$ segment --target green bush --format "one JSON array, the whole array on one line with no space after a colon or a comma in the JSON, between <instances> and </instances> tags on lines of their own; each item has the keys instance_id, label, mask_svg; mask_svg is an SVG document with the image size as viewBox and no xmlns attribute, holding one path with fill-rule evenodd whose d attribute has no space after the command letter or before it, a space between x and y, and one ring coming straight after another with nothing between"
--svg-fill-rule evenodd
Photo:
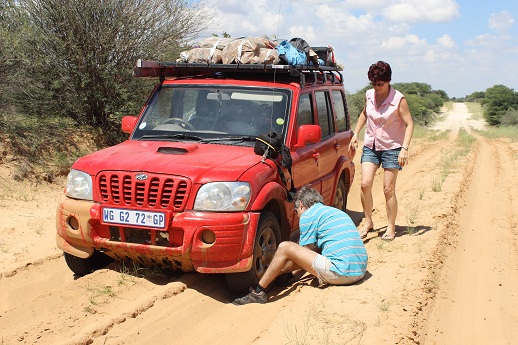
<instances>
[{"instance_id":1,"label":"green bush","mask_svg":"<svg viewBox=\"0 0 518 345\"><path fill-rule=\"evenodd\" d=\"M511 109L515 109L518 108L518 94L511 89L503 85L496 85L487 89L482 103L484 108L484 117L488 124L494 126L499 125L503 116Z\"/></svg>"},{"instance_id":2,"label":"green bush","mask_svg":"<svg viewBox=\"0 0 518 345\"><path fill-rule=\"evenodd\" d=\"M506 126L513 126L518 125L518 110L513 108L511 108L502 116L500 120L500 124Z\"/></svg>"}]
</instances>

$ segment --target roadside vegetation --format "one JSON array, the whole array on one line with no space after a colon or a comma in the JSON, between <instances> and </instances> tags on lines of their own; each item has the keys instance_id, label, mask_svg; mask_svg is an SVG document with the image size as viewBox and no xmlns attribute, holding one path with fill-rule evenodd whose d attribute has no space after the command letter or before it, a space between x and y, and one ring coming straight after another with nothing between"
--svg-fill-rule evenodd
<instances>
[{"instance_id":1,"label":"roadside vegetation","mask_svg":"<svg viewBox=\"0 0 518 345\"><path fill-rule=\"evenodd\" d=\"M121 141L126 137L119 128L122 116L138 114L155 81L132 78L132 69L138 58L174 61L182 50L188 49L201 35L212 27L212 10L203 3L180 0L107 0L73 0L64 2L56 0L8 0L0 2L0 111L0 163L14 168L14 180L34 178L51 182L60 176L65 176L71 164L80 156ZM452 107L452 101L465 101L472 113L485 119L491 127L487 136L507 136L516 141L518 121L518 95L512 90L500 84L462 99L450 99L445 92L425 83L405 83L393 83L394 87L406 95L411 112L417 125L416 137L431 135L425 129L440 118L441 107ZM371 86L367 85L362 90L348 94L349 112L354 124L363 107L365 91Z\"/></svg>"},{"instance_id":2,"label":"roadside vegetation","mask_svg":"<svg viewBox=\"0 0 518 345\"><path fill-rule=\"evenodd\" d=\"M139 58L173 60L196 38L212 26L212 10L202 2L193 2L182 0L73 0L69 1L49 0L7 0L0 2L0 106L0 163L14 166L15 178L19 180L31 177L52 181L57 176L65 174L72 162L87 152L117 143L125 138L119 126L123 115L137 115L155 81L134 79L131 71Z\"/></svg>"},{"instance_id":3,"label":"roadside vegetation","mask_svg":"<svg viewBox=\"0 0 518 345\"><path fill-rule=\"evenodd\" d=\"M514 123L510 121L512 123L507 123L509 118L513 119L514 118L518 119L518 111L513 108L509 108L507 111L502 113L503 123L499 125L495 126L490 126L485 130L479 133L489 138L508 138L514 141L518 141L518 123ZM465 102L471 114L474 119L480 119L484 118L484 107L483 102ZM516 105L516 106L518 110L518 105Z\"/></svg>"}]
</instances>

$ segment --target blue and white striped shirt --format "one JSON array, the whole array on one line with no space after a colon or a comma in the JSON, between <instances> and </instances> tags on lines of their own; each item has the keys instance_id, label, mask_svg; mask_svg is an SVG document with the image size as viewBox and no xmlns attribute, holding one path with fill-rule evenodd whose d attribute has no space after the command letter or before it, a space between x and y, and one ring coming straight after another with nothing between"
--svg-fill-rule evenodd
<instances>
[{"instance_id":1,"label":"blue and white striped shirt","mask_svg":"<svg viewBox=\"0 0 518 345\"><path fill-rule=\"evenodd\" d=\"M312 206L303 213L300 218L300 237L299 244L303 246L313 244L321 250L321 254L329 259L332 263L330 270L342 276L358 276L362 275L366 272L368 257L366 249L358 231L351 218L344 212L333 207L317 203Z\"/></svg>"}]
</instances>

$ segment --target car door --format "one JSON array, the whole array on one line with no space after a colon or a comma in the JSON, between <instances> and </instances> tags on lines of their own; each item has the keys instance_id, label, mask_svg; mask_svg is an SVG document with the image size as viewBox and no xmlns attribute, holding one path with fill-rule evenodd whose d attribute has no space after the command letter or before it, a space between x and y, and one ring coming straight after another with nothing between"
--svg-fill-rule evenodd
<instances>
[{"instance_id":1,"label":"car door","mask_svg":"<svg viewBox=\"0 0 518 345\"><path fill-rule=\"evenodd\" d=\"M318 90L314 92L317 114L318 125L322 128L322 137L321 142L316 145L315 150L319 154L318 167L318 176L320 180L321 190L321 194L326 202L329 202L334 192L336 182L335 169L340 156L339 150L340 146L339 140L336 134L336 125L333 113L333 108L331 102L330 92L327 90Z\"/></svg>"},{"instance_id":2,"label":"car door","mask_svg":"<svg viewBox=\"0 0 518 345\"><path fill-rule=\"evenodd\" d=\"M319 143L311 143L306 146L297 148L292 152L293 168L293 180L297 189L305 185L310 185L321 193L321 184L318 168L320 162ZM299 94L297 113L296 111L295 133L301 125L313 125L317 124L315 115L313 95L312 92L308 92Z\"/></svg>"}]
</instances>

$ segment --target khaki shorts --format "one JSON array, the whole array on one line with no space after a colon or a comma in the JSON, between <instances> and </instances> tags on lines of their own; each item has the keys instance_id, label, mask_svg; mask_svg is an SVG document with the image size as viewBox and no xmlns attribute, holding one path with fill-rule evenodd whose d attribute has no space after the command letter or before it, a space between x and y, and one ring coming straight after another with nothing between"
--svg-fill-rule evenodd
<instances>
[{"instance_id":1,"label":"khaki shorts","mask_svg":"<svg viewBox=\"0 0 518 345\"><path fill-rule=\"evenodd\" d=\"M325 283L336 285L349 285L357 282L363 278L364 274L357 276L342 276L330 270L331 265L331 261L326 257L319 254L314 260L312 266L317 273L317 277L321 285Z\"/></svg>"}]
</instances>

